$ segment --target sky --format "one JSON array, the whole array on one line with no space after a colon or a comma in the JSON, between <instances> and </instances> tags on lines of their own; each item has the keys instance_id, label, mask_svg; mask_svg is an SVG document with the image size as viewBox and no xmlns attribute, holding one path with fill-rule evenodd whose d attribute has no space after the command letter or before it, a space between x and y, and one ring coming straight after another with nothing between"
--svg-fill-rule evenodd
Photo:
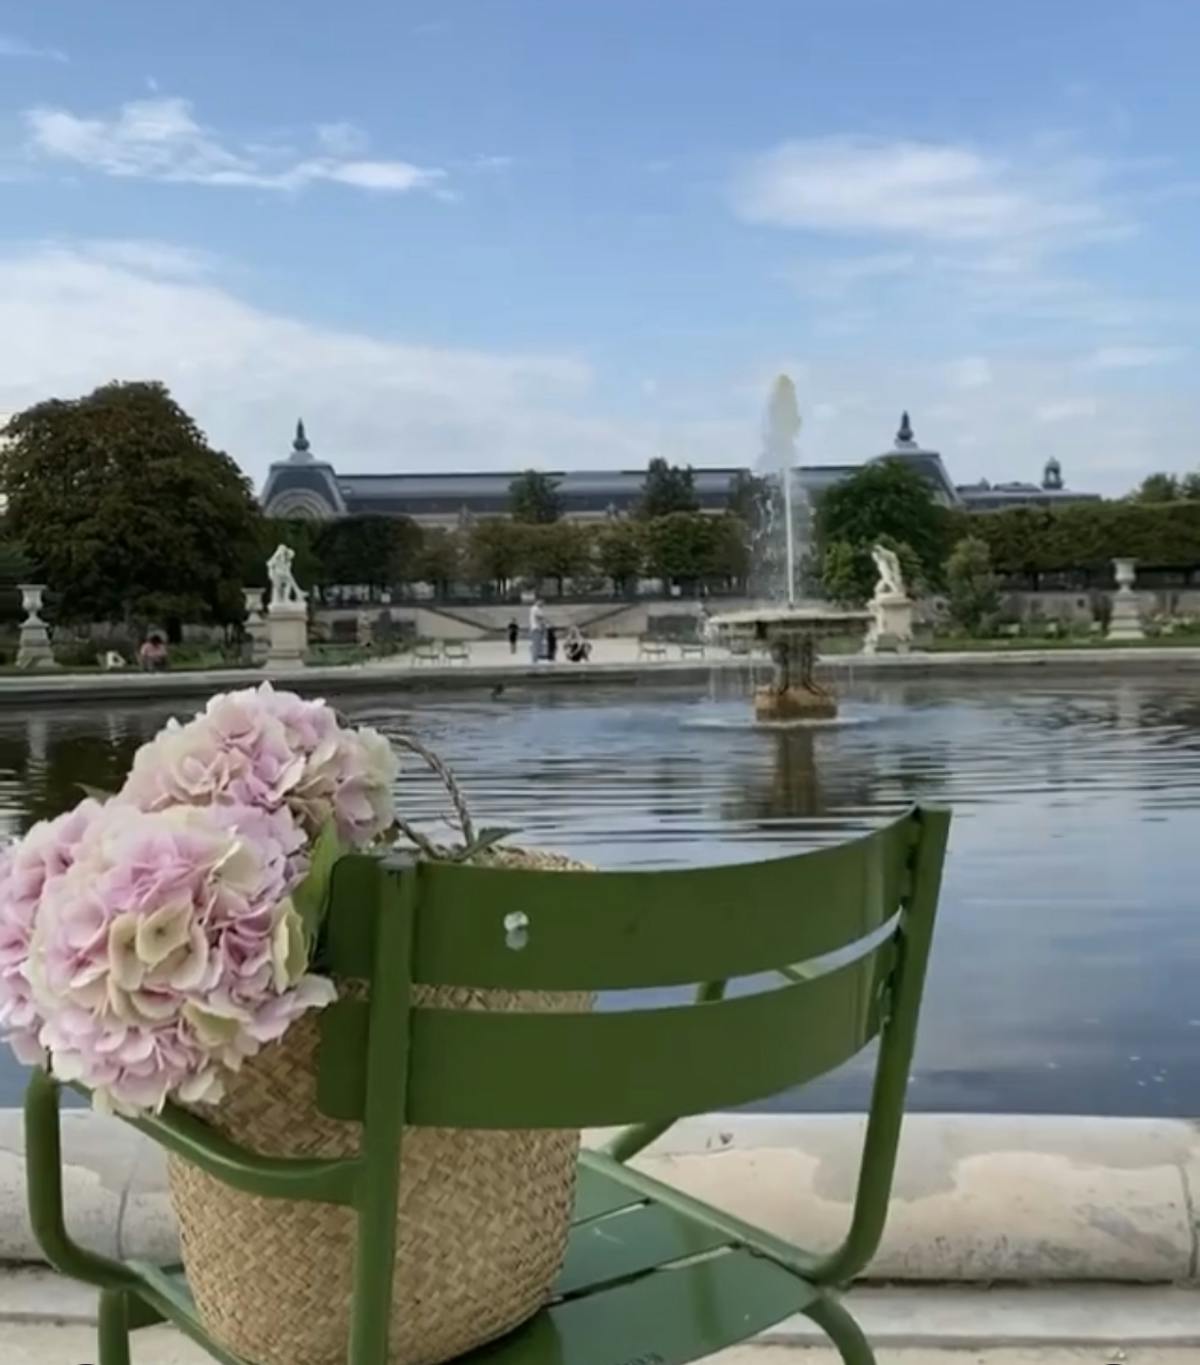
<instances>
[{"instance_id":1,"label":"sky","mask_svg":"<svg viewBox=\"0 0 1200 1365\"><path fill-rule=\"evenodd\" d=\"M1200 267L1200 6L1192 0L1009 0L1002 6L950 0L654 0L204 0L7 0L0 20L0 413L116 379L159 379L257 482L288 449L296 417L304 417L315 454L346 472L640 466L654 454L697 465L754 463L771 379L791 373L803 408L802 461L857 461L890 447L902 407L957 481L1035 479L1053 454L1071 487L1121 494L1151 470L1200 466L1197 336Z\"/></svg>"}]
</instances>

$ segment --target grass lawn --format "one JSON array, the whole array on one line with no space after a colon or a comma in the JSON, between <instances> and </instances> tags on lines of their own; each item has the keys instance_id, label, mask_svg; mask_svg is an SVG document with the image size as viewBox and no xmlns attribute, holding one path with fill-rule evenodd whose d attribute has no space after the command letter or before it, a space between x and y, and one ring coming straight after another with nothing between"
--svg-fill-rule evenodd
<instances>
[{"instance_id":1,"label":"grass lawn","mask_svg":"<svg viewBox=\"0 0 1200 1365\"><path fill-rule=\"evenodd\" d=\"M940 636L915 643L913 648L927 652L1017 652L1035 650L1072 650L1083 651L1103 649L1192 648L1200 647L1200 635L1183 633L1136 640L1109 641L1103 637L1037 637L1033 636L990 638Z\"/></svg>"}]
</instances>

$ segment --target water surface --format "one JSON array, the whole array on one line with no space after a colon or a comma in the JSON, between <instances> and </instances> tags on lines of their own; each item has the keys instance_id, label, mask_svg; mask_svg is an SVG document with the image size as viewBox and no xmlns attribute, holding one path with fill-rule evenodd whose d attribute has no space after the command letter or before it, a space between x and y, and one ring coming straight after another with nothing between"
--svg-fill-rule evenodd
<instances>
[{"instance_id":1,"label":"water surface","mask_svg":"<svg viewBox=\"0 0 1200 1365\"><path fill-rule=\"evenodd\" d=\"M950 804L955 818L911 1103L920 1109L1194 1115L1200 1107L1200 924L1196 886L1200 872L1200 701L1185 683L1141 680L963 683L885 681L850 684L841 726L762 732L747 724L748 704L739 680L722 677L707 690L509 692L502 696L348 697L342 709L386 730L410 729L455 766L479 823L517 826L524 843L562 850L604 867L688 866L768 856L816 846L863 831L918 799ZM78 783L117 786L136 746L159 726L169 710L101 708L0 715L0 822L14 832L78 799ZM783 1102L793 1107L857 1108L865 1102L868 1057ZM446 806L439 787L409 762L400 786L406 816L436 821ZM21 1083L18 1067L0 1058L0 1104L16 1103Z\"/></svg>"}]
</instances>

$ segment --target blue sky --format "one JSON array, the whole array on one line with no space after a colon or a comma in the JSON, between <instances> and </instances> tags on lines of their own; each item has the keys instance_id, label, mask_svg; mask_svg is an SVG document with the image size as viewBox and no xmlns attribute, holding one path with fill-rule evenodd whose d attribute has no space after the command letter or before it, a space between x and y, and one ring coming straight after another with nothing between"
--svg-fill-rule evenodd
<instances>
[{"instance_id":1,"label":"blue sky","mask_svg":"<svg viewBox=\"0 0 1200 1365\"><path fill-rule=\"evenodd\" d=\"M291 422L305 416L316 451L348 470L640 464L653 453L701 464L753 461L768 383L781 368L795 376L804 412L802 458L819 462L862 458L889 445L901 406L959 479L1036 477L1047 455L1059 456L1071 484L1119 493L1150 469L1200 464L1195 362L1200 194L1200 97L1194 77L1200 7L1181 0L968 4L952 0L480 0L374 3L9 0L0 28L0 411L116 378L160 377L256 479L287 447Z\"/></svg>"}]
</instances>

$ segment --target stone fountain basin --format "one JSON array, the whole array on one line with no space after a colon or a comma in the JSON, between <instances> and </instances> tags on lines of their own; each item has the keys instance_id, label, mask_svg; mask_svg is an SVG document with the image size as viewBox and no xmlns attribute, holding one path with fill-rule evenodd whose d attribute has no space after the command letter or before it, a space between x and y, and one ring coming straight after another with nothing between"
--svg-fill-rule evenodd
<instances>
[{"instance_id":1,"label":"stone fountain basin","mask_svg":"<svg viewBox=\"0 0 1200 1365\"><path fill-rule=\"evenodd\" d=\"M825 604L799 604L793 607L767 606L720 614L713 617L710 623L714 629L736 635L750 636L759 640L806 635L818 637L864 633L873 618L870 611L829 606Z\"/></svg>"}]
</instances>

